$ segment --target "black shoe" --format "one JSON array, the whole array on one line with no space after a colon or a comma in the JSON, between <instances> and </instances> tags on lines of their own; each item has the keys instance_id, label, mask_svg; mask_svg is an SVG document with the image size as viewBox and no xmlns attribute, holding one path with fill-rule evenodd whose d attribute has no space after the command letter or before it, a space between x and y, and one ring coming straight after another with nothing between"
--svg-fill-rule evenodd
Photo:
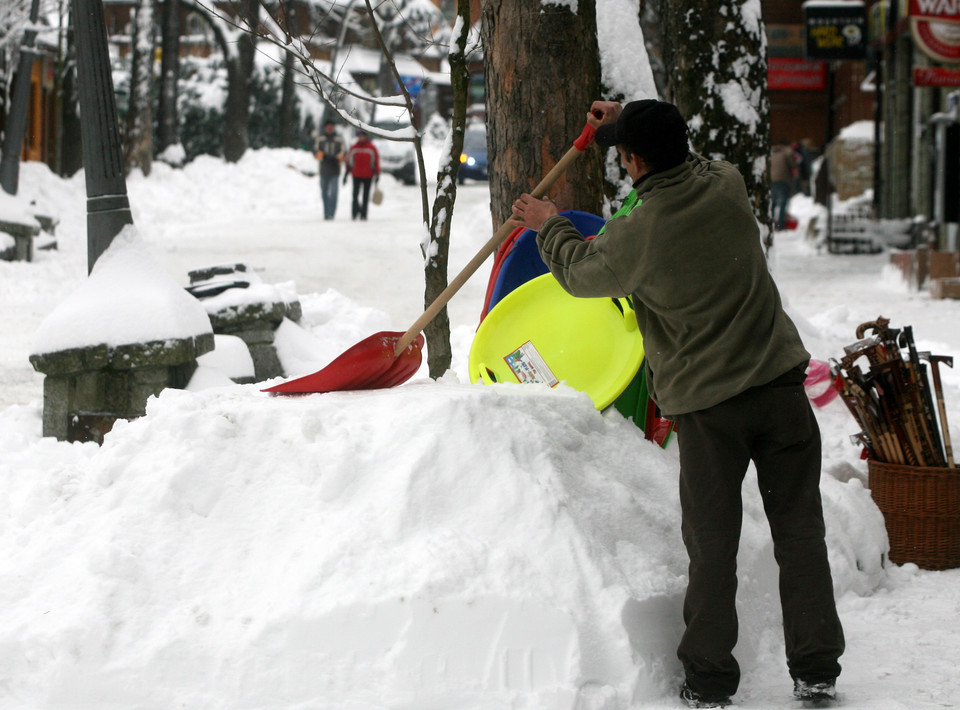
<instances>
[{"instance_id":1,"label":"black shoe","mask_svg":"<svg viewBox=\"0 0 960 710\"><path fill-rule=\"evenodd\" d=\"M685 681L680 690L680 698L686 703L689 708L722 708L731 704L730 696L716 697L707 697L691 689Z\"/></svg>"},{"instance_id":2,"label":"black shoe","mask_svg":"<svg viewBox=\"0 0 960 710\"><path fill-rule=\"evenodd\" d=\"M801 701L803 707L810 708L822 708L835 706L838 702L838 696L835 685L835 680L816 682L807 682L800 679L794 679L794 698Z\"/></svg>"}]
</instances>

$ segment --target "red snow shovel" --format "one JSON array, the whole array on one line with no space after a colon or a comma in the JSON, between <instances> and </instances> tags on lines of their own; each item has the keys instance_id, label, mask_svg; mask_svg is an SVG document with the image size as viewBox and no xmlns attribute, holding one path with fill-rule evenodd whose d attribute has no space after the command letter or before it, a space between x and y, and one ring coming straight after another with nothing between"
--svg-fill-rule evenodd
<instances>
[{"instance_id":1,"label":"red snow shovel","mask_svg":"<svg viewBox=\"0 0 960 710\"><path fill-rule=\"evenodd\" d=\"M266 392L286 394L319 393L337 391L388 388L403 383L415 374L421 365L424 340L421 332L439 313L463 285L515 228L506 221L406 332L382 331L368 337L350 348L317 372L262 390ZM595 128L588 123L573 145L530 193L535 198L541 198L574 161L590 146L595 134Z\"/></svg>"}]
</instances>

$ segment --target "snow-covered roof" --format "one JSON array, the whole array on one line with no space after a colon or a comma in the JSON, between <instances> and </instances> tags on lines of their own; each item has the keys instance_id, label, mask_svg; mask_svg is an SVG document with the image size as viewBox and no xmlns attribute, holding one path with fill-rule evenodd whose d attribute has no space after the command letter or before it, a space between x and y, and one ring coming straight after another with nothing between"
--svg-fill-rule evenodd
<instances>
[{"instance_id":1,"label":"snow-covered roof","mask_svg":"<svg viewBox=\"0 0 960 710\"><path fill-rule=\"evenodd\" d=\"M875 122L864 120L855 122L841 129L837 138L848 141L863 141L870 142L874 140L875 136Z\"/></svg>"},{"instance_id":2,"label":"snow-covered roof","mask_svg":"<svg viewBox=\"0 0 960 710\"><path fill-rule=\"evenodd\" d=\"M353 74L378 74L383 54L379 51L356 45L351 45L340 49L337 55L337 63L341 71L347 71ZM403 76L417 76L425 78L433 73L409 55L396 54L393 58L399 72Z\"/></svg>"},{"instance_id":3,"label":"snow-covered roof","mask_svg":"<svg viewBox=\"0 0 960 710\"><path fill-rule=\"evenodd\" d=\"M863 7L864 3L863 0L807 0L802 3L802 8L815 7Z\"/></svg>"}]
</instances>

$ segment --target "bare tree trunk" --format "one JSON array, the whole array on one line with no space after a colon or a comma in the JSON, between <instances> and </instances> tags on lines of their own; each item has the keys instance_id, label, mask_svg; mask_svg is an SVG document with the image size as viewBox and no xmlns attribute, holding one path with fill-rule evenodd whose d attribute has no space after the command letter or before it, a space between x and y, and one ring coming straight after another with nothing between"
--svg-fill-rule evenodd
<instances>
[{"instance_id":1,"label":"bare tree trunk","mask_svg":"<svg viewBox=\"0 0 960 710\"><path fill-rule=\"evenodd\" d=\"M660 10L661 5L669 0L640 0L639 20L658 96L665 96L669 94L668 76L663 60L663 43L661 35Z\"/></svg>"},{"instance_id":2,"label":"bare tree trunk","mask_svg":"<svg viewBox=\"0 0 960 710\"><path fill-rule=\"evenodd\" d=\"M279 111L279 143L281 147L296 147L295 143L299 131L296 120L295 81L295 56L288 52L284 54L283 65L281 100Z\"/></svg>"},{"instance_id":3,"label":"bare tree trunk","mask_svg":"<svg viewBox=\"0 0 960 710\"><path fill-rule=\"evenodd\" d=\"M491 198L494 226L498 228L509 216L512 203L519 194L530 191L566 151L582 130L590 104L600 97L600 69L595 0L580 0L574 13L567 5L509 0L490 0L483 6L481 30L484 52ZM579 160L551 191L550 195L562 210L574 208L600 213L602 189L599 153L592 147L589 152L591 159Z\"/></svg>"},{"instance_id":4,"label":"bare tree trunk","mask_svg":"<svg viewBox=\"0 0 960 710\"><path fill-rule=\"evenodd\" d=\"M300 128L296 124L296 96L295 92L296 56L291 52L284 52L283 59L282 87L279 111L279 144L283 147L297 147L296 143ZM283 20L283 24L288 32L295 33L297 28L300 24L297 17L297 5L294 1L287 5Z\"/></svg>"},{"instance_id":5,"label":"bare tree trunk","mask_svg":"<svg viewBox=\"0 0 960 710\"><path fill-rule=\"evenodd\" d=\"M767 63L763 24L758 3L747 0L661 0L662 35L672 100L688 120L693 148L710 158L722 158L736 165L743 176L767 248L772 244L772 223L769 182L769 103L766 90ZM688 17L700 18L694 26L689 23Z\"/></svg>"},{"instance_id":6,"label":"bare tree trunk","mask_svg":"<svg viewBox=\"0 0 960 710\"><path fill-rule=\"evenodd\" d=\"M469 71L467 64L466 49L469 30L470 0L458 0L457 13L461 19L459 36L450 38L456 44L451 49L449 58L451 83L453 96L452 135L449 154L443 157L439 171L437 195L433 205L430 230L431 236L425 268L425 306L429 306L448 285L447 273L451 225L456 197L459 160L463 145L468 99ZM452 358L450 339L450 328L448 311L445 307L424 329L428 350L429 375L434 378L440 377L449 369Z\"/></svg>"},{"instance_id":7,"label":"bare tree trunk","mask_svg":"<svg viewBox=\"0 0 960 710\"><path fill-rule=\"evenodd\" d=\"M72 8L69 12L67 39L59 67L60 93L58 105L61 128L58 144L58 154L59 174L63 176L71 176L83 167L81 131L79 115L77 56L74 13Z\"/></svg>"},{"instance_id":8,"label":"bare tree trunk","mask_svg":"<svg viewBox=\"0 0 960 710\"><path fill-rule=\"evenodd\" d=\"M177 111L180 42L180 18L181 6L179 0L164 0L161 27L161 45L162 49L161 66L161 80L158 113L157 152L162 153L168 146L179 144L178 109Z\"/></svg>"},{"instance_id":9,"label":"bare tree trunk","mask_svg":"<svg viewBox=\"0 0 960 710\"><path fill-rule=\"evenodd\" d=\"M256 37L250 32L242 32L237 39L237 51L225 57L228 71L228 95L226 100L224 120L224 158L229 162L236 162L241 158L249 146L249 120L252 79L256 46ZM240 14L239 22L249 28L256 29L259 23L260 3L256 0L241 0L237 4Z\"/></svg>"},{"instance_id":10,"label":"bare tree trunk","mask_svg":"<svg viewBox=\"0 0 960 710\"><path fill-rule=\"evenodd\" d=\"M124 167L127 174L135 167L139 167L145 175L150 175L153 154L151 89L152 83L153 43L153 0L140 0L135 16L134 23L132 65L124 151Z\"/></svg>"},{"instance_id":11,"label":"bare tree trunk","mask_svg":"<svg viewBox=\"0 0 960 710\"><path fill-rule=\"evenodd\" d=\"M32 71L37 54L34 47L37 32L31 28L24 31L23 41L20 47L18 66L14 78L11 94L8 98L9 113L1 117L0 125L4 127L2 149L0 153L0 186L7 194L16 195L18 191L20 159L23 142L26 130ZM31 25L37 22L39 11L39 0L32 0L29 18Z\"/></svg>"}]
</instances>

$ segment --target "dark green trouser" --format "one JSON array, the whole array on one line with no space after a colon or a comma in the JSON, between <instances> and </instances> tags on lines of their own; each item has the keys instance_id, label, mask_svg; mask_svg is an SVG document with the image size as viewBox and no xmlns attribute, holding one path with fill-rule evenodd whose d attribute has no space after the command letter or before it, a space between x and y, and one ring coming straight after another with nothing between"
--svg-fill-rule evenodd
<instances>
[{"instance_id":1,"label":"dark green trouser","mask_svg":"<svg viewBox=\"0 0 960 710\"><path fill-rule=\"evenodd\" d=\"M804 367L793 369L765 386L755 387L713 407L677 417L681 469L680 482L683 539L689 555L689 582L684 605L685 633L677 650L690 687L707 698L731 696L737 691L740 669L732 653L737 640L738 626L735 604L737 585L736 561L742 521L741 485L750 460L755 463L760 491L773 539L775 557L780 569L779 583L787 661L791 676L813 683L838 677L844 637L836 609L824 535L824 526L819 486L821 455L820 431L803 389Z\"/></svg>"}]
</instances>

